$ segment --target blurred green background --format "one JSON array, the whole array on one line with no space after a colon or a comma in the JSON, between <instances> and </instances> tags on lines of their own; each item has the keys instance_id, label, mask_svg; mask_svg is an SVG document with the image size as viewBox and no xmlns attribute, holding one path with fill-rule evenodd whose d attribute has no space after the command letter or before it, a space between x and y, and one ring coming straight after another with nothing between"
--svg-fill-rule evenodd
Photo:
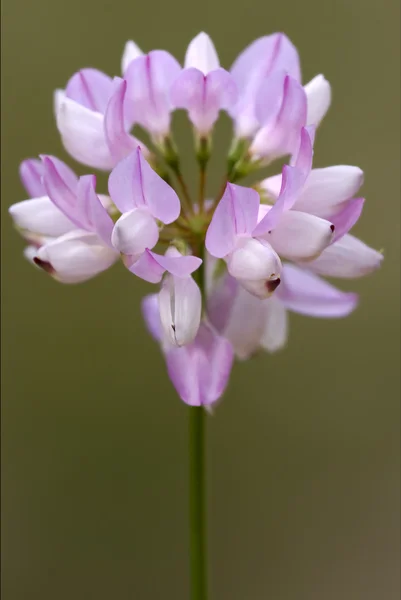
<instances>
[{"instance_id":1,"label":"blurred green background","mask_svg":"<svg viewBox=\"0 0 401 600\"><path fill-rule=\"evenodd\" d=\"M52 116L52 92L81 67L92 66L117 75L125 40L134 39L143 49L166 48L182 60L188 41L202 29L213 37L224 65L229 66L239 51L255 37L283 29L300 49L305 82L321 71L333 84L333 105L318 134L314 165L356 164L365 169L367 205L355 233L375 248L386 248L383 270L365 279L339 284L362 295L360 308L348 320L326 321L292 316L290 343L286 351L237 365L224 400L208 423L208 454L211 600L396 600L399 596L399 238L400 172L399 0L314 0L246 3L224 0L195 3L176 0L165 2L3 0L2 121L2 296L3 596L5 600L186 599L188 595L187 510L187 409L177 398L167 378L158 348L146 333L139 311L140 297L152 288L128 274L121 265L81 286L61 286L33 268L21 257L23 242L13 229L6 208L26 196L17 176L20 160L45 152L66 158ZM224 119L216 149L221 163L228 139L228 125ZM212 191L221 181L216 162L210 182ZM189 135L184 133L180 143L190 157ZM181 133L186 119L178 119Z\"/></svg>"}]
</instances>

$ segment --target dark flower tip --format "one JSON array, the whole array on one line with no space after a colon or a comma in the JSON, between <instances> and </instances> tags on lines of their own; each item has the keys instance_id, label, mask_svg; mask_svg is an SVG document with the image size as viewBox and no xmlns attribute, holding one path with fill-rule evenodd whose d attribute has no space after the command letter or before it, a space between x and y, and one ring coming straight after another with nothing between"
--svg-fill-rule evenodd
<instances>
[{"instance_id":1,"label":"dark flower tip","mask_svg":"<svg viewBox=\"0 0 401 600\"><path fill-rule=\"evenodd\" d=\"M54 269L50 263L42 260L37 257L33 257L33 262L47 273L51 275L53 275L55 271L54 270Z\"/></svg>"},{"instance_id":2,"label":"dark flower tip","mask_svg":"<svg viewBox=\"0 0 401 600\"><path fill-rule=\"evenodd\" d=\"M280 278L275 278L277 279L270 280L266 282L266 286L269 293L273 293L279 285L281 281Z\"/></svg>"}]
</instances>

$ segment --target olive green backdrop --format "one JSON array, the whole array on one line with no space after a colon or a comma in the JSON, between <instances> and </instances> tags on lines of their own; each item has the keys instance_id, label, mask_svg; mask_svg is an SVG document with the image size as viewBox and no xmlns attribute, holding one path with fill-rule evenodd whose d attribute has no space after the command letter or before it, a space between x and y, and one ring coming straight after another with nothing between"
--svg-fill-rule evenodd
<instances>
[{"instance_id":1,"label":"olive green backdrop","mask_svg":"<svg viewBox=\"0 0 401 600\"><path fill-rule=\"evenodd\" d=\"M399 0L307 0L279 1L138 2L94 0L3 0L2 143L3 472L3 600L188 599L187 526L187 412L168 381L158 348L146 333L139 312L140 297L151 288L118 266L85 285L64 287L32 268L22 257L23 242L13 230L7 212L8 205L25 198L16 170L21 159L43 152L65 157L52 116L52 93L78 69L89 65L117 75L124 42L132 37L145 49L166 48L182 60L187 42L202 29L211 33L226 67L251 39L278 30L286 31L300 50L305 81L322 71L333 85L333 105L318 134L314 165L359 164L366 172L366 208L355 232L375 248L386 248L383 270L365 279L339 284L362 295L360 308L348 320L326 321L292 316L290 344L284 352L236 365L225 399L208 422L211 600L397 600L399 596L399 205L400 201L399 88ZM216 147L221 163L229 126L219 127L224 141ZM216 163L210 182L212 192L220 181ZM184 133L183 148L191 150Z\"/></svg>"}]
</instances>

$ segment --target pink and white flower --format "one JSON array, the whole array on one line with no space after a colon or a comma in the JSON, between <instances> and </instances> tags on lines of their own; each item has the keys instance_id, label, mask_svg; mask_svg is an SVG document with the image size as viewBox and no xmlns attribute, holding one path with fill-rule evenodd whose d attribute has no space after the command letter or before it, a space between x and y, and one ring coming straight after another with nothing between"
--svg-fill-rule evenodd
<instances>
[{"instance_id":1,"label":"pink and white flower","mask_svg":"<svg viewBox=\"0 0 401 600\"><path fill-rule=\"evenodd\" d=\"M109 196L96 194L96 177L90 174L79 177L66 165L52 156L42 156L42 160L28 159L21 164L20 176L30 198L10 206L10 215L29 245L24 255L62 283L82 282L109 268L121 257L126 269L151 284L160 284L159 292L145 297L142 308L146 324L165 356L168 374L181 399L189 405L209 407L221 397L227 385L235 355L246 360L261 348L273 353L287 344L289 312L328 318L346 317L359 303L356 294L338 290L320 276L349 279L369 274L380 266L383 256L349 233L360 217L366 200L358 195L364 176L360 168L343 165L312 169L314 134L331 104L331 84L320 74L303 86L298 50L282 32L259 38L240 54L229 71L222 68L215 46L208 35L200 32L188 45L183 66L168 52L154 49L146 54L132 41L126 43L121 64L122 77L113 78L95 69L82 69L71 77L65 89L55 92L56 121L64 146L73 158L90 167L109 171ZM212 131L221 111L226 111L233 120L234 138L227 159L226 184L222 198L205 199L206 169L210 157ZM191 196L191 186L186 184L171 129L172 112L184 108L194 128L200 185L196 201ZM254 187L238 186L238 179L283 156L291 157L279 175L255 182ZM161 158L154 155L130 132L134 126L146 131ZM171 182L171 170L178 182Z\"/></svg>"}]
</instances>

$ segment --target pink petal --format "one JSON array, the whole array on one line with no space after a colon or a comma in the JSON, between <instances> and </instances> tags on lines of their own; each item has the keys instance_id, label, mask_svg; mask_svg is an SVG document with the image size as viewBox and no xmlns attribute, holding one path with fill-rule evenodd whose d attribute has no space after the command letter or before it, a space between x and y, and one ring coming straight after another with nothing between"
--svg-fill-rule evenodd
<instances>
[{"instance_id":1,"label":"pink petal","mask_svg":"<svg viewBox=\"0 0 401 600\"><path fill-rule=\"evenodd\" d=\"M100 71L90 68L81 70L72 76L67 84L65 92L67 97L81 105L91 110L104 114L111 92L112 86L112 79L108 76Z\"/></svg>"},{"instance_id":2,"label":"pink petal","mask_svg":"<svg viewBox=\"0 0 401 600\"><path fill-rule=\"evenodd\" d=\"M121 71L123 75L124 75L128 67L133 60L143 55L142 50L138 47L136 43L132 41L128 41L125 46L122 58L121 65Z\"/></svg>"},{"instance_id":3,"label":"pink petal","mask_svg":"<svg viewBox=\"0 0 401 600\"><path fill-rule=\"evenodd\" d=\"M27 159L20 163L19 172L22 183L31 198L37 198L47 195L42 181L43 171L43 167L41 161L37 159Z\"/></svg>"},{"instance_id":4,"label":"pink petal","mask_svg":"<svg viewBox=\"0 0 401 600\"><path fill-rule=\"evenodd\" d=\"M260 125L268 125L276 120L283 102L284 94L284 85L286 77L286 73L283 71L276 71L262 81L255 99L255 113Z\"/></svg>"},{"instance_id":5,"label":"pink petal","mask_svg":"<svg viewBox=\"0 0 401 600\"><path fill-rule=\"evenodd\" d=\"M283 269L283 281L277 293L281 301L288 310L302 314L316 317L333 318L346 316L356 308L358 300L358 295L351 293L346 293L341 291L312 273L301 269L293 265L285 265Z\"/></svg>"},{"instance_id":6,"label":"pink petal","mask_svg":"<svg viewBox=\"0 0 401 600\"><path fill-rule=\"evenodd\" d=\"M14 222L17 227L40 236L58 237L76 228L76 227L53 203L48 197L44 196L45 197L35 198L17 203L9 207L9 212Z\"/></svg>"},{"instance_id":7,"label":"pink petal","mask_svg":"<svg viewBox=\"0 0 401 600\"><path fill-rule=\"evenodd\" d=\"M131 62L125 74L128 85L127 90L127 99L128 117L130 121L134 121L158 136L166 135L169 131L171 106L169 97L171 86L181 70L179 63L168 52L156 50L151 52L147 55L139 57Z\"/></svg>"},{"instance_id":8,"label":"pink petal","mask_svg":"<svg viewBox=\"0 0 401 600\"><path fill-rule=\"evenodd\" d=\"M122 213L127 212L135 208L147 207L153 217L167 224L176 220L180 212L180 200L175 192L150 166L144 158L139 148L117 164L111 173L109 179L109 190L111 198Z\"/></svg>"},{"instance_id":9,"label":"pink petal","mask_svg":"<svg viewBox=\"0 0 401 600\"><path fill-rule=\"evenodd\" d=\"M317 75L307 84L304 87L307 98L307 125L319 125L329 108L331 103L331 87L329 82L325 79L323 75Z\"/></svg>"},{"instance_id":10,"label":"pink petal","mask_svg":"<svg viewBox=\"0 0 401 600\"><path fill-rule=\"evenodd\" d=\"M46 156L42 156L42 160L44 169L44 175L43 179L45 188L50 199L78 228L86 228L86 223L81 211L77 203L77 193L78 179L74 173L63 163L54 157Z\"/></svg>"},{"instance_id":11,"label":"pink petal","mask_svg":"<svg viewBox=\"0 0 401 600\"><path fill-rule=\"evenodd\" d=\"M253 133L258 126L258 122L255 113L255 100L261 84L267 77L279 71L285 72L298 81L301 79L299 59L297 50L285 35L277 33L256 40L241 53L232 66L231 73L237 85L240 95L240 99L232 114L236 122L236 132L239 137L246 137Z\"/></svg>"},{"instance_id":12,"label":"pink petal","mask_svg":"<svg viewBox=\"0 0 401 600\"><path fill-rule=\"evenodd\" d=\"M342 278L355 278L364 276L379 268L383 259L383 255L375 250L369 247L363 242L349 234L346 234L334 244L325 249L317 259L306 264L308 269L318 274Z\"/></svg>"},{"instance_id":13,"label":"pink petal","mask_svg":"<svg viewBox=\"0 0 401 600\"><path fill-rule=\"evenodd\" d=\"M278 199L274 205L265 215L256 226L253 232L253 236L261 236L266 234L273 230L277 227L285 212L291 209L300 193L304 184L305 179L305 175L296 168L288 165L284 165L282 175L281 184L281 188Z\"/></svg>"},{"instance_id":14,"label":"pink petal","mask_svg":"<svg viewBox=\"0 0 401 600\"><path fill-rule=\"evenodd\" d=\"M116 78L114 80L115 90L108 103L105 114L104 125L105 136L110 152L116 163L138 147L138 144L134 137L129 134L126 129L124 112L124 107L127 85L127 81Z\"/></svg>"},{"instance_id":15,"label":"pink petal","mask_svg":"<svg viewBox=\"0 0 401 600\"><path fill-rule=\"evenodd\" d=\"M202 322L195 340L192 344L179 348L171 348L166 353L167 368L169 376L181 399L187 404L194 406L208 406L216 402L222 395L227 385L233 362L233 352L230 343L225 339L214 332L208 324Z\"/></svg>"},{"instance_id":16,"label":"pink petal","mask_svg":"<svg viewBox=\"0 0 401 600\"><path fill-rule=\"evenodd\" d=\"M223 69L218 69L211 72L206 76L199 70L191 68L183 70L174 83L171 90L171 100L175 107L186 109L193 124L201 135L207 135L217 119L221 109L228 109L235 104L237 98L236 87L229 73Z\"/></svg>"},{"instance_id":17,"label":"pink petal","mask_svg":"<svg viewBox=\"0 0 401 600\"><path fill-rule=\"evenodd\" d=\"M154 257L154 253L147 249L146 249L140 257L133 264L125 263L131 273L150 283L159 283L162 279L165 270Z\"/></svg>"},{"instance_id":18,"label":"pink petal","mask_svg":"<svg viewBox=\"0 0 401 600\"><path fill-rule=\"evenodd\" d=\"M202 263L201 259L195 256L190 255L186 256L178 255L172 256L167 253L165 255L161 255L151 252L150 253L152 256L163 269L169 273L179 278L185 278L192 274L196 270L197 270Z\"/></svg>"},{"instance_id":19,"label":"pink petal","mask_svg":"<svg viewBox=\"0 0 401 600\"><path fill-rule=\"evenodd\" d=\"M240 186L228 183L225 191L214 213L206 235L206 240L205 244L209 253L218 258L222 258L230 253L234 248L238 235L250 235L256 224L260 200L258 193L254 190Z\"/></svg>"},{"instance_id":20,"label":"pink petal","mask_svg":"<svg viewBox=\"0 0 401 600\"><path fill-rule=\"evenodd\" d=\"M96 177L92 175L86 175L79 179L77 191L77 202L86 218L87 229L98 234L106 245L111 246L111 237L114 225L113 221L102 204L95 191L96 181Z\"/></svg>"},{"instance_id":21,"label":"pink petal","mask_svg":"<svg viewBox=\"0 0 401 600\"><path fill-rule=\"evenodd\" d=\"M142 313L146 326L148 330L151 335L155 340L160 342L162 337L162 329L161 325L159 307L158 294L151 294L146 296L142 299L141 306Z\"/></svg>"},{"instance_id":22,"label":"pink petal","mask_svg":"<svg viewBox=\"0 0 401 600\"><path fill-rule=\"evenodd\" d=\"M331 222L335 225L335 234L332 243L334 243L344 235L349 232L359 219L360 218L365 200L364 198L355 198L347 202L342 210L331 218Z\"/></svg>"},{"instance_id":23,"label":"pink petal","mask_svg":"<svg viewBox=\"0 0 401 600\"><path fill-rule=\"evenodd\" d=\"M256 135L250 148L250 152L257 157L265 157L271 160L287 154L293 153L296 147L301 129L306 124L307 106L306 95L301 85L293 78L286 76L284 80L283 95L281 106L275 119L259 130Z\"/></svg>"},{"instance_id":24,"label":"pink petal","mask_svg":"<svg viewBox=\"0 0 401 600\"><path fill-rule=\"evenodd\" d=\"M189 44L186 54L184 64L186 69L191 68L195 68L202 72L205 75L214 70L220 67L219 59L214 45L210 37L205 32L200 32Z\"/></svg>"},{"instance_id":25,"label":"pink petal","mask_svg":"<svg viewBox=\"0 0 401 600\"><path fill-rule=\"evenodd\" d=\"M310 214L300 212L293 210L284 212L276 228L272 231L264 235L263 239L267 240L279 255L293 261L312 259L319 255L332 241L333 237L334 227L332 223Z\"/></svg>"},{"instance_id":26,"label":"pink petal","mask_svg":"<svg viewBox=\"0 0 401 600\"><path fill-rule=\"evenodd\" d=\"M242 360L249 358L258 350L266 316L266 303L248 292L230 275L226 274L216 285L213 290L208 302L208 316L211 322L222 335L230 341L238 358Z\"/></svg>"},{"instance_id":27,"label":"pink petal","mask_svg":"<svg viewBox=\"0 0 401 600\"><path fill-rule=\"evenodd\" d=\"M92 167L105 170L111 169L114 165L114 160L111 155L105 136L104 127L104 116L98 112L93 111L71 99L64 97L59 100L59 106L57 116L57 126L61 135L62 141L65 148L74 159L83 164Z\"/></svg>"}]
</instances>

